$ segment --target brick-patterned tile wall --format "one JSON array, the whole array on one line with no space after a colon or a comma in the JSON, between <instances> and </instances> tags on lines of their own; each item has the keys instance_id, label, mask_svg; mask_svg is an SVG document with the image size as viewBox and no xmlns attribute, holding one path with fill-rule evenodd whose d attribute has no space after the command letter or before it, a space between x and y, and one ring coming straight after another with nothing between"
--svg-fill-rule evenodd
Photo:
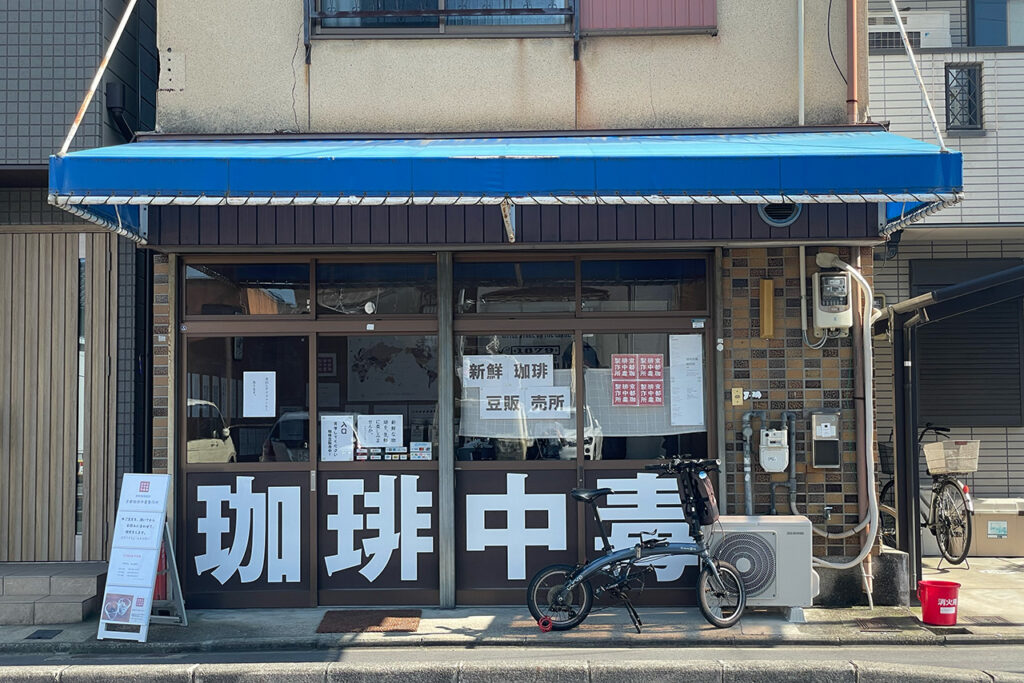
<instances>
[{"instance_id":1,"label":"brick-patterned tile wall","mask_svg":"<svg viewBox=\"0 0 1024 683\"><path fill-rule=\"evenodd\" d=\"M729 512L742 515L744 508L742 414L752 410L766 410L771 427L779 425L781 412L788 410L798 414L796 439L797 507L817 525L828 526L830 532L843 532L859 521L855 448L854 364L851 338L829 341L822 350L809 349L801 339L800 306L799 251L795 248L724 249L723 253L724 347L726 444L729 479ZM810 412L814 410L839 410L841 415L842 465L840 469L817 469L810 467ZM770 481L788 481L787 473L767 474L761 469L756 455L761 424L755 419L752 451L754 514L770 514ZM774 294L774 337L761 339L760 280L772 279ZM815 555L853 555L859 548L859 536L829 541L815 536ZM731 406L731 388L762 392L761 400L746 400L742 406ZM779 514L788 514L788 490L781 486L776 489L776 502ZM870 283L872 259L870 248L860 249L862 271ZM856 248L827 248L848 262L856 258ZM814 261L817 249L806 249L808 279L818 269ZM831 506L831 518L826 525L824 507ZM808 316L810 325L810 289L808 285Z\"/></svg>"},{"instance_id":2,"label":"brick-patterned tile wall","mask_svg":"<svg viewBox=\"0 0 1024 683\"><path fill-rule=\"evenodd\" d=\"M164 254L155 254L153 268L153 440L152 469L154 473L168 473L168 438L169 434L168 415L169 381L169 344L171 337L169 299L169 267L168 256Z\"/></svg>"}]
</instances>

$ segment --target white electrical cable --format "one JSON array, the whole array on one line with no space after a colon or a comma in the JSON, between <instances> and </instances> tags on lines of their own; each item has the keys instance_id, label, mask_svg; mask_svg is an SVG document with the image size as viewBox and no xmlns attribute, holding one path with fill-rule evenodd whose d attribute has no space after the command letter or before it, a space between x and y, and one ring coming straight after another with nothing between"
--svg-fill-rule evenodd
<instances>
[{"instance_id":1,"label":"white electrical cable","mask_svg":"<svg viewBox=\"0 0 1024 683\"><path fill-rule=\"evenodd\" d=\"M873 292L867 280L854 268L841 260L834 254L819 252L816 257L819 266L840 268L850 274L860 285L864 299L864 311L862 328L864 349L864 374L865 432L863 436L865 442L866 474L867 478L866 487L869 498L869 507L867 516L854 529L838 534L830 534L814 528L815 533L830 538L845 538L854 535L870 525L869 533L860 552L855 559L844 563L833 563L817 558L813 559L813 565L835 569L848 569L856 567L869 555L876 539L878 524L878 504L875 489L873 443L874 416L872 380L872 371L873 363L871 327Z\"/></svg>"}]
</instances>

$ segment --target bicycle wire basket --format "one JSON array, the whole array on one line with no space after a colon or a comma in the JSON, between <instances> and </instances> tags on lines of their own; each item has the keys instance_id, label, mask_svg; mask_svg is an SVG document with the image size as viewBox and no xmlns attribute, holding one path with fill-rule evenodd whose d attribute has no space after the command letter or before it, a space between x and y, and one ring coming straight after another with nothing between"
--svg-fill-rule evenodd
<instances>
[{"instance_id":1,"label":"bicycle wire basket","mask_svg":"<svg viewBox=\"0 0 1024 683\"><path fill-rule=\"evenodd\" d=\"M889 443L878 443L878 457L880 470L883 474L892 476L894 473L894 465L893 444Z\"/></svg>"},{"instance_id":2,"label":"bicycle wire basket","mask_svg":"<svg viewBox=\"0 0 1024 683\"><path fill-rule=\"evenodd\" d=\"M921 447L926 457L928 470L932 474L971 473L977 471L980 446L980 440L967 440L965 441L944 441L925 444Z\"/></svg>"}]
</instances>

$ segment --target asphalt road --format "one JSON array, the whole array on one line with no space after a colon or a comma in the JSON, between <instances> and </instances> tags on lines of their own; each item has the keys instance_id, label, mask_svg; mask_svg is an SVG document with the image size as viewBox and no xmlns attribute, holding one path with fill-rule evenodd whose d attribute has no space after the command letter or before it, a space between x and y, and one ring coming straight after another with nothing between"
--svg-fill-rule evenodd
<instances>
[{"instance_id":1,"label":"asphalt road","mask_svg":"<svg viewBox=\"0 0 1024 683\"><path fill-rule=\"evenodd\" d=\"M169 664L242 663L342 662L357 665L373 665L388 661L400 661L412 664L459 661L479 663L495 662L578 663L666 662L678 660L682 656L690 660L719 660L737 662L756 660L788 661L797 660L831 661L854 660L899 664L1024 673L1024 645L994 646L903 646L886 647L800 647L675 649L671 648L594 648L508 647L455 648L441 647L415 648L354 648L338 650L251 652L219 652L140 656L136 655L0 655L0 666Z\"/></svg>"}]
</instances>

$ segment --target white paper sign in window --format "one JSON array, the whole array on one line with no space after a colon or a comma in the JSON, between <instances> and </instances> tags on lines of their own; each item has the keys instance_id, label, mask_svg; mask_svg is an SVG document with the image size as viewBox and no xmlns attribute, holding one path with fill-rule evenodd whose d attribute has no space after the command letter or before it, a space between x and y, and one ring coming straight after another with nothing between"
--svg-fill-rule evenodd
<instances>
[{"instance_id":1,"label":"white paper sign in window","mask_svg":"<svg viewBox=\"0 0 1024 683\"><path fill-rule=\"evenodd\" d=\"M478 387L485 390L493 390L500 387L515 388L538 386L552 386L554 378L554 370L553 355L472 355L463 357L463 387Z\"/></svg>"},{"instance_id":2,"label":"white paper sign in window","mask_svg":"<svg viewBox=\"0 0 1024 683\"><path fill-rule=\"evenodd\" d=\"M276 372L270 371L268 372L243 372L243 417L277 417L276 402Z\"/></svg>"},{"instance_id":3,"label":"white paper sign in window","mask_svg":"<svg viewBox=\"0 0 1024 683\"><path fill-rule=\"evenodd\" d=\"M357 437L360 447L378 448L399 447L404 446L403 425L404 421L402 415L358 415Z\"/></svg>"},{"instance_id":4,"label":"white paper sign in window","mask_svg":"<svg viewBox=\"0 0 1024 683\"><path fill-rule=\"evenodd\" d=\"M322 415L321 420L321 461L339 461L348 462L354 460L354 442L355 428L353 415Z\"/></svg>"},{"instance_id":5,"label":"white paper sign in window","mask_svg":"<svg viewBox=\"0 0 1024 683\"><path fill-rule=\"evenodd\" d=\"M705 426L704 405L705 401L704 387L703 337L695 334L669 335L670 368L671 367L670 381L671 425Z\"/></svg>"}]
</instances>

